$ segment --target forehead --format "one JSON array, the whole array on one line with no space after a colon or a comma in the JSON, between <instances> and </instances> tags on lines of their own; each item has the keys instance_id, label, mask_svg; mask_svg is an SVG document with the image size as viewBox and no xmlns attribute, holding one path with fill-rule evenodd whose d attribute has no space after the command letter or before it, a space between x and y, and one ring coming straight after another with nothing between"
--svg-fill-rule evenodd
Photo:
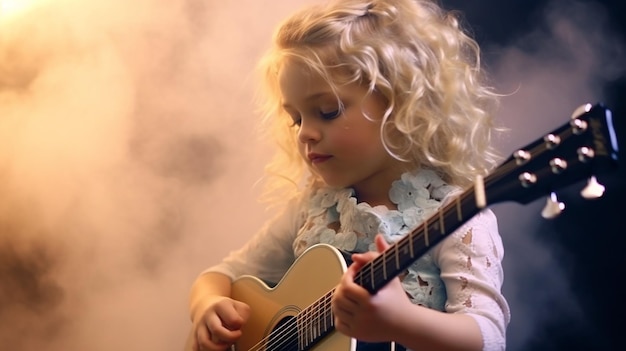
<instances>
[{"instance_id":1,"label":"forehead","mask_svg":"<svg viewBox=\"0 0 626 351\"><path fill-rule=\"evenodd\" d=\"M323 95L329 95L334 96L332 88L326 79L319 73L301 61L291 58L285 60L278 70L278 81L283 104L288 105L303 103L313 98Z\"/></svg>"}]
</instances>

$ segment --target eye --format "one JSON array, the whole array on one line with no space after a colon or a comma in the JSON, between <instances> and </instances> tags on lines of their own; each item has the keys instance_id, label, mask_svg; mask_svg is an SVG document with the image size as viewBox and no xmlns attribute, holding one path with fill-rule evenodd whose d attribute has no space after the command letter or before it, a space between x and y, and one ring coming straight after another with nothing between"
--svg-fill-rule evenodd
<instances>
[{"instance_id":1,"label":"eye","mask_svg":"<svg viewBox=\"0 0 626 351\"><path fill-rule=\"evenodd\" d=\"M291 120L290 127L294 127L302 125L301 124L301 115L297 112L286 109L284 111L283 110L285 119L289 120L290 119Z\"/></svg>"},{"instance_id":2,"label":"eye","mask_svg":"<svg viewBox=\"0 0 626 351\"><path fill-rule=\"evenodd\" d=\"M320 116L325 120L332 120L340 116L341 112L342 111L338 109L330 112L326 112L320 111Z\"/></svg>"},{"instance_id":3,"label":"eye","mask_svg":"<svg viewBox=\"0 0 626 351\"><path fill-rule=\"evenodd\" d=\"M301 119L293 119L292 123L291 123L290 127L297 127L301 126Z\"/></svg>"},{"instance_id":4,"label":"eye","mask_svg":"<svg viewBox=\"0 0 626 351\"><path fill-rule=\"evenodd\" d=\"M293 127L299 127L301 124L302 120L300 116L299 115L295 116L293 115L291 116L292 122L290 126Z\"/></svg>"}]
</instances>

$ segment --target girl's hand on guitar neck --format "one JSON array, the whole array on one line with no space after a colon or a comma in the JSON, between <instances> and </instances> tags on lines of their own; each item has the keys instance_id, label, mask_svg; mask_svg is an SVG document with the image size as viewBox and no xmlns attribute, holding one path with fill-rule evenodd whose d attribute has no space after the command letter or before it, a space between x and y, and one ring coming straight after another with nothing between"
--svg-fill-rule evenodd
<instances>
[{"instance_id":1,"label":"girl's hand on guitar neck","mask_svg":"<svg viewBox=\"0 0 626 351\"><path fill-rule=\"evenodd\" d=\"M354 277L363 265L376 257L389 246L381 235L377 235L376 240L378 252L370 252L352 255L353 262L343 276L340 283L336 288L332 298L332 310L334 315L335 327L341 333L360 340L370 342L380 342L393 340L395 325L402 323L400 316L414 307L405 292L398 278L394 279L373 296L367 290L354 282Z\"/></svg>"},{"instance_id":2,"label":"girl's hand on guitar neck","mask_svg":"<svg viewBox=\"0 0 626 351\"><path fill-rule=\"evenodd\" d=\"M241 329L248 319L250 314L250 307L246 304L227 297L220 296L216 296L206 307L203 314L194 321L195 336L192 347L193 351L222 351L226 350L240 338L242 334Z\"/></svg>"}]
</instances>

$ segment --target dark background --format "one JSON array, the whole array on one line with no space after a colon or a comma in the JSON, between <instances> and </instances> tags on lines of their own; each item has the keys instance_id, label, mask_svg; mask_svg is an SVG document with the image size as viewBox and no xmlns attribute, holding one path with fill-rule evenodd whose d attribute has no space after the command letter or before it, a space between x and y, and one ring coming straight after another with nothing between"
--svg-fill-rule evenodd
<instances>
[{"instance_id":1,"label":"dark background","mask_svg":"<svg viewBox=\"0 0 626 351\"><path fill-rule=\"evenodd\" d=\"M615 127L622 147L619 153L620 167L616 172L599 176L600 182L607 187L603 198L592 201L582 199L578 193L584 182L559 191L560 200L566 202L566 209L556 220L543 220L538 216L545 200L538 200L526 206L516 205L495 206L494 210L498 216L505 249L505 282L503 290L511 305L512 319L508 329L508 350L611 350L624 349L624 333L621 319L626 312L622 278L626 277L626 242L623 218L626 212L621 204L626 195L624 156L626 126L626 75L620 74L604 80L599 92L588 98L602 101L613 111ZM460 10L482 48L486 65L498 60L499 51L490 48L507 46L538 26L542 26L541 15L549 1L521 0L495 1L491 0L443 0L445 7ZM626 36L626 24L622 2L616 1L587 1L604 7L608 15L600 25L604 26L624 44ZM520 235L530 239L531 244L520 244Z\"/></svg>"}]
</instances>

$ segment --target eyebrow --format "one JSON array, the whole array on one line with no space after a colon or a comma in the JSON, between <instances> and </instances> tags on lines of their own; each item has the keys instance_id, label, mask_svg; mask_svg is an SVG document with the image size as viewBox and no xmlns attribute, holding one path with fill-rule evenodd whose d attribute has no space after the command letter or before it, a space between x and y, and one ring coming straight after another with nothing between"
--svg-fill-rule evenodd
<instances>
[{"instance_id":1,"label":"eyebrow","mask_svg":"<svg viewBox=\"0 0 626 351\"><path fill-rule=\"evenodd\" d=\"M317 99L323 96L327 95L331 95L335 97L336 99L336 95L332 92L328 91L330 92L322 92L316 93L306 97L305 100L305 102L309 102ZM291 105L287 103L283 103L281 106L284 108L292 108L292 106Z\"/></svg>"}]
</instances>

